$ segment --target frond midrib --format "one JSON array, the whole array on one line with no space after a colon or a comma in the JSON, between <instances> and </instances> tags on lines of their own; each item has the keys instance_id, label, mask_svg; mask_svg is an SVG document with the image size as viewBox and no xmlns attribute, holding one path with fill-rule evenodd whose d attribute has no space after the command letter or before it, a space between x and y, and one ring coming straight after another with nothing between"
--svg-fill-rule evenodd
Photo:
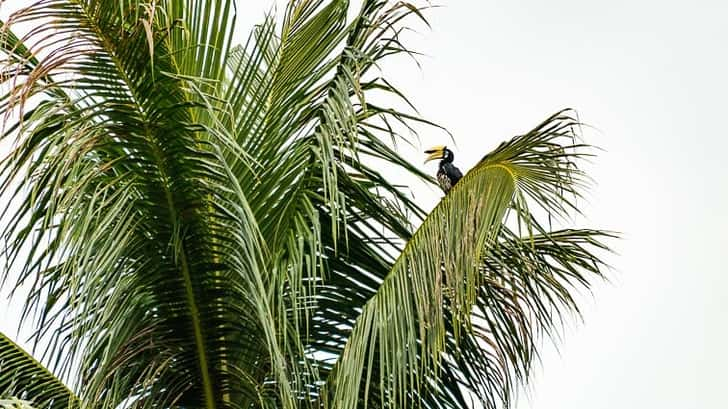
<instances>
[{"instance_id":1,"label":"frond midrib","mask_svg":"<svg viewBox=\"0 0 728 409\"><path fill-rule=\"evenodd\" d=\"M200 318L189 267L188 259L183 240L180 246L179 258L181 271L185 286L186 301L190 312L200 368L200 374L202 378L206 407L210 409L216 409L215 398L208 363L207 352L204 340ZM89 12L79 0L73 0L85 16L87 21L103 45L134 100L137 110L146 124L148 123L148 117L141 104L132 82L126 74L125 70L102 31L94 22ZM171 192L167 184L162 184L170 216L170 224L175 225L178 213ZM155 159L164 179L168 179L161 160L155 145ZM148 140L152 138L147 127L146 131Z\"/></svg>"}]
</instances>

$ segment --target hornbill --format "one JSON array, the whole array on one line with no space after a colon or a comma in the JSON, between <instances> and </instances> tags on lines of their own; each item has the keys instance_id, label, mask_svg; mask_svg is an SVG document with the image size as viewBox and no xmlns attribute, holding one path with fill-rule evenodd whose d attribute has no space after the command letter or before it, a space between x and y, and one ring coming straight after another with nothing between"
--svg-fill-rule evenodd
<instances>
[{"instance_id":1,"label":"hornbill","mask_svg":"<svg viewBox=\"0 0 728 409\"><path fill-rule=\"evenodd\" d=\"M445 146L436 146L424 151L428 156L425 161L425 163L435 159L441 159L437 175L437 179L440 186L446 194L462 177L461 171L453 165L454 153Z\"/></svg>"}]
</instances>

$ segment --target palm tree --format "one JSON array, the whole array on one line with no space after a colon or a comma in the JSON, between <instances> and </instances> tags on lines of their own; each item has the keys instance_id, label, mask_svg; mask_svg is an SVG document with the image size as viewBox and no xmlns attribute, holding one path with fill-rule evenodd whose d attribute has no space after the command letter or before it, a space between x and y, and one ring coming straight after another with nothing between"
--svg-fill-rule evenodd
<instances>
[{"instance_id":1,"label":"palm tree","mask_svg":"<svg viewBox=\"0 0 728 409\"><path fill-rule=\"evenodd\" d=\"M527 379L540 337L556 331L563 317L577 310L574 293L602 276L604 241L611 234L596 230L552 228L551 219L567 224L587 177L576 166L589 149L576 138L579 127L570 110L559 112L528 132L502 144L483 158L427 215L403 188L380 173L382 163L431 184L435 181L398 153L392 142L410 140L408 128L430 123L408 112L406 97L381 75L380 63L392 55L408 53L399 36L409 21L422 20L422 9L410 3L363 0L356 8L341 0L291 0L280 19L270 14L242 46L232 36L237 12L233 1L40 0L12 14L1 26L3 141L12 141L12 149L2 163L4 255L17 272L2 274L6 288L29 287L22 319L34 331L30 341L43 352L37 359L0 334L0 398L18 398L37 408L158 408L320 408L391 407L468 408L475 399L486 409L510 404L517 384ZM13 29L24 24L32 28L20 39Z\"/></svg>"}]
</instances>

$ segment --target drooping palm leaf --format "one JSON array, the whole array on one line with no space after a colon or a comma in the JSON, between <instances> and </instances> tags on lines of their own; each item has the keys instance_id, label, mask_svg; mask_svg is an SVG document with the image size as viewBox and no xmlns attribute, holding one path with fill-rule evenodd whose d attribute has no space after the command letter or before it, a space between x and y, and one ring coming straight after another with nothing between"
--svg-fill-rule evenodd
<instances>
[{"instance_id":1,"label":"drooping palm leaf","mask_svg":"<svg viewBox=\"0 0 728 409\"><path fill-rule=\"evenodd\" d=\"M48 295L63 302L45 305L38 327L42 328L53 322L59 324L52 344L63 348L50 350L50 356L72 358L59 364L61 373L68 370L75 357L82 358L78 385L84 398L113 405L134 395L143 403L150 393L159 401L198 402L201 398L210 407L250 388L231 381L235 368L227 359L225 349L245 341L225 334L236 331L225 322L225 316L247 316L262 328L270 325L270 314L266 311L265 290L259 285L257 265L262 258L258 234L243 203L229 203L222 193L229 188L224 162L199 133L183 82L167 73L175 70L172 50L157 42L152 57L142 25L125 26L126 10L106 7L100 2L39 1L11 17L11 24L44 17L52 21L29 37L41 56L31 75L11 92L11 96L48 98L27 112L19 134L28 136L5 164L9 175L28 165L27 172L38 181L31 193L17 192L19 208L8 224L5 235L14 239L10 254L17 254L27 241L34 246L20 280L34 276L37 283L29 307L43 305ZM72 100L60 100L55 93L34 88L37 72L54 73L54 78L63 78L46 85L51 91L62 89ZM215 233L232 229L240 233L220 246ZM275 347L275 330L267 328L259 336ZM31 233L34 228L51 241L44 249ZM275 351L270 351L277 368L284 367ZM279 371L281 389L285 390L285 373ZM130 4L132 13L143 8L141 4Z\"/></svg>"},{"instance_id":2,"label":"drooping palm leaf","mask_svg":"<svg viewBox=\"0 0 728 409\"><path fill-rule=\"evenodd\" d=\"M409 242L372 299L365 304L329 381L333 390L332 407L356 407L360 402L361 390L378 384L383 406L409 407L418 403L412 397L448 393L453 404L462 399L456 388L461 384L476 392L486 392L480 397L485 407L495 407L499 400L508 404L514 379L525 379L534 357L536 335L554 330L564 309L575 308L570 286L588 286L588 275L600 275L601 260L592 252L604 247L598 239L609 234L591 231L551 233L540 227L528 205L540 207L547 215L563 217L574 210L573 197L578 197L583 178L575 163L583 146L573 143L573 128L579 125L564 113L558 113L530 132L503 144L472 169L430 214ZM537 231L539 235L516 236L505 227L509 210L514 223L528 232ZM442 373L454 383L443 389ZM435 400L430 400L430 406L439 407Z\"/></svg>"}]
</instances>

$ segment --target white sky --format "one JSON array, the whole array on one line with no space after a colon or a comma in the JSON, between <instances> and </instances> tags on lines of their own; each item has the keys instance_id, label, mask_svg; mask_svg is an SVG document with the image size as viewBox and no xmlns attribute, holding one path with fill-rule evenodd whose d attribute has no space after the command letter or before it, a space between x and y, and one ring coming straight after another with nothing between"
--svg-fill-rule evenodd
<instances>
[{"instance_id":1,"label":"white sky","mask_svg":"<svg viewBox=\"0 0 728 409\"><path fill-rule=\"evenodd\" d=\"M427 13L433 30L420 29L409 44L428 55L420 59L421 71L409 62L388 67L387 75L409 95L424 116L445 126L456 136L456 164L465 171L502 140L525 131L562 107L577 107L582 120L598 129L586 131L586 141L605 149L588 169L597 183L584 207L587 219L578 221L584 226L623 231L625 238L616 245L619 255L609 259L615 269L611 284L601 283L584 303L585 322L571 324L559 345L560 352L547 345L543 350L543 369L537 371L529 393L521 398L518 409L564 409L725 408L722 388L728 361L727 278L722 257L728 223L721 210L728 208L723 152L728 151L724 121L728 114L728 55L726 51L728 3L717 1L552 1L492 2L460 0ZM241 30L259 21L270 0L241 1ZM0 303L1 330L14 334L16 312ZM417 199L430 208L440 196L438 191L414 188ZM429 130L421 135L423 147L449 142L443 134ZM420 149L409 151L420 161Z\"/></svg>"}]
</instances>

